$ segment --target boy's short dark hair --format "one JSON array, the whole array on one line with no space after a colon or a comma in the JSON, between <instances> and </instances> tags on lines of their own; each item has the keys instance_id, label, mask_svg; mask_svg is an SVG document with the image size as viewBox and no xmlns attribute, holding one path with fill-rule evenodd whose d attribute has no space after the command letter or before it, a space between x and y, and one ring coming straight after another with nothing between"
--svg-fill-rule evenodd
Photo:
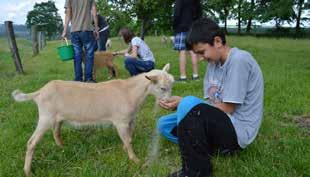
<instances>
[{"instance_id":1,"label":"boy's short dark hair","mask_svg":"<svg viewBox=\"0 0 310 177\"><path fill-rule=\"evenodd\" d=\"M214 38L217 36L221 38L224 46L226 43L225 35L223 31L220 28L217 23L216 23L212 20L208 18L202 18L197 20L192 24L191 28L188 33L186 40L186 47L188 50L192 50L193 46L194 45L200 43L207 43L211 45L212 47L214 44Z\"/></svg>"},{"instance_id":2,"label":"boy's short dark hair","mask_svg":"<svg viewBox=\"0 0 310 177\"><path fill-rule=\"evenodd\" d=\"M136 35L127 27L122 27L124 28L120 29L119 34L120 35L124 38L125 43L127 43L127 44L131 42L132 38Z\"/></svg>"}]
</instances>

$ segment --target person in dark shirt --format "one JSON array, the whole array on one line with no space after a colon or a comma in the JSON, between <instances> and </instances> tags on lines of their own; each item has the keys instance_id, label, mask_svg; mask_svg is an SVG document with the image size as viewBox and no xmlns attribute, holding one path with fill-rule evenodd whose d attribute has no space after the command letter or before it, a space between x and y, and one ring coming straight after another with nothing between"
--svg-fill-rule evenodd
<instances>
[{"instance_id":1,"label":"person in dark shirt","mask_svg":"<svg viewBox=\"0 0 310 177\"><path fill-rule=\"evenodd\" d=\"M98 46L98 50L101 51L106 51L106 43L108 39L109 35L109 26L104 16L103 16L99 14L97 15L98 17L99 35Z\"/></svg>"},{"instance_id":2,"label":"person in dark shirt","mask_svg":"<svg viewBox=\"0 0 310 177\"><path fill-rule=\"evenodd\" d=\"M175 3L173 19L173 27L175 35L174 44L174 49L178 51L179 53L179 62L180 76L179 80L181 81L185 81L187 80L186 71L186 53L187 53L185 45L185 39L190 28L193 22L202 16L202 12L201 7L200 0L176 0ZM192 72L193 70L192 79L194 80L198 80L199 78L198 74L197 57L191 50L190 52L192 60Z\"/></svg>"}]
</instances>

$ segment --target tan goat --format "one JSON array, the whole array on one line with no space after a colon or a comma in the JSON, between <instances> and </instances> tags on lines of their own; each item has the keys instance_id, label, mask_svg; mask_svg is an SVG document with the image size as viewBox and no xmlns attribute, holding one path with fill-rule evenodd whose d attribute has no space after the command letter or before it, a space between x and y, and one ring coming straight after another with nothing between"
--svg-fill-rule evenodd
<instances>
[{"instance_id":1,"label":"tan goat","mask_svg":"<svg viewBox=\"0 0 310 177\"><path fill-rule=\"evenodd\" d=\"M108 69L109 73L109 79L114 78L112 77L116 78L118 74L118 70L116 65L115 65L113 61L115 56L117 55L112 52L106 51L98 51L94 53L94 57L93 74L93 79L96 80L97 76L97 71L106 67ZM84 65L85 63L85 52L83 52L83 54L82 61Z\"/></svg>"},{"instance_id":2,"label":"tan goat","mask_svg":"<svg viewBox=\"0 0 310 177\"><path fill-rule=\"evenodd\" d=\"M147 95L152 94L158 99L164 99L170 97L171 93L172 85L174 81L173 76L167 73L170 64L166 64L163 70L153 70L147 73L143 73L134 77L124 80L114 80L98 83L83 83L79 82L55 80L48 83L36 92L26 94L16 90L12 94L15 100L20 102L30 100L34 100L38 107L39 120L36 128L27 145L27 149L25 158L24 171L28 177L31 173L31 163L35 147L48 129L52 129L55 141L57 145L62 146L63 142L60 135L60 129L63 121L84 125L91 124L98 124L106 122L111 122L116 128L130 159L136 162L139 161L134 152L131 144L134 125L136 114Z\"/></svg>"}]
</instances>

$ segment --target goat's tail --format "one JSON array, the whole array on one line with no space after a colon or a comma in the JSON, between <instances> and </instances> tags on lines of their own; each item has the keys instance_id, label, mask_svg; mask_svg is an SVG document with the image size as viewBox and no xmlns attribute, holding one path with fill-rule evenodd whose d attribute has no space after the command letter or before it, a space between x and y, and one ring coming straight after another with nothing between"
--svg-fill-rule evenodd
<instances>
[{"instance_id":1,"label":"goat's tail","mask_svg":"<svg viewBox=\"0 0 310 177\"><path fill-rule=\"evenodd\" d=\"M12 92L12 95L15 100L15 101L20 102L31 100L33 100L33 98L35 98L38 94L39 96L39 92L35 92L27 94L24 93L19 90L16 90Z\"/></svg>"}]
</instances>

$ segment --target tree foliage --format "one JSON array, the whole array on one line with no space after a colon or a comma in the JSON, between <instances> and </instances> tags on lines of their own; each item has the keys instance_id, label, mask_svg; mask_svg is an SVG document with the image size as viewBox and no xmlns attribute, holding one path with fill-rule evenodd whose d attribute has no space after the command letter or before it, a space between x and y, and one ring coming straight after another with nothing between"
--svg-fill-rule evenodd
<instances>
[{"instance_id":1,"label":"tree foliage","mask_svg":"<svg viewBox=\"0 0 310 177\"><path fill-rule=\"evenodd\" d=\"M112 35L116 35L118 30L123 26L128 26L137 32L143 37L148 31L151 32L157 31L161 33L162 32L171 31L172 15L172 8L173 0L155 0L157 1L149 0L98 0L98 8L101 14L107 17L108 22L111 27Z\"/></svg>"},{"instance_id":2,"label":"tree foliage","mask_svg":"<svg viewBox=\"0 0 310 177\"><path fill-rule=\"evenodd\" d=\"M230 19L238 19L237 27L239 32L241 32L241 26L246 25L246 31L250 33L253 21L264 23L274 20L276 29L280 29L285 22L290 23L296 22L296 33L300 30L303 22L310 19L302 18L301 14L304 9L309 9L310 5L303 0L206 0L201 0L204 16L210 17L217 22L224 23L224 29L227 30L227 21ZM156 32L160 34L172 34L172 20L174 0L98 0L98 5L100 13L106 16L111 27L112 35L116 35L119 29L123 26L128 26L143 37L147 32L154 34Z\"/></svg>"},{"instance_id":3,"label":"tree foliage","mask_svg":"<svg viewBox=\"0 0 310 177\"><path fill-rule=\"evenodd\" d=\"M58 9L56 8L55 3L54 1L47 1L49 2L36 3L33 8L33 10L29 11L27 15L27 19L26 24L27 28L31 28L32 25L39 25L39 30L43 31L47 32L46 33L50 40L52 36L59 34L60 31L62 31L63 25L62 20L58 13Z\"/></svg>"}]
</instances>

